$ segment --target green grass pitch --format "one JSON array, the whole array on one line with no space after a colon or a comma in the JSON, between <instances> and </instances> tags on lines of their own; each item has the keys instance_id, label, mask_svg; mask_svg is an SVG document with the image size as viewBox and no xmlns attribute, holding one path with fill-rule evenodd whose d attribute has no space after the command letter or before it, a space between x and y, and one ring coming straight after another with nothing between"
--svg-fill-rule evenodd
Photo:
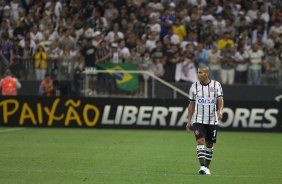
<instances>
[{"instance_id":1,"label":"green grass pitch","mask_svg":"<svg viewBox=\"0 0 282 184\"><path fill-rule=\"evenodd\" d=\"M247 183L262 184L281 183L282 179L282 158L281 133L253 133L231 132L219 132L217 142L214 149L214 156L211 165L212 176L202 176L197 174L199 167L196 157L195 140L193 134L182 131L150 130L124 130L102 129L78 129L10 128L0 128L0 184L7 184L87 184L161 184L224 183L232 184Z\"/></svg>"}]
</instances>

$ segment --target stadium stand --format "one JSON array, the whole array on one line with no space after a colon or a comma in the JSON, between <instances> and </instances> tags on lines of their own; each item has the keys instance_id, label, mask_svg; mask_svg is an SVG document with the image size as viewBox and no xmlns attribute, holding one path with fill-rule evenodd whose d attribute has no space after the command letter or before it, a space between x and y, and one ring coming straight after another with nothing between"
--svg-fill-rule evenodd
<instances>
[{"instance_id":1,"label":"stadium stand","mask_svg":"<svg viewBox=\"0 0 282 184\"><path fill-rule=\"evenodd\" d=\"M280 0L259 0L255 1L247 0L140 0L80 0L15 0L9 1L1 0L0 5L1 65L0 75L4 75L4 69L8 68L21 80L41 80L36 73L41 72L43 77L46 72L50 73L53 79L58 82L68 80L75 84L80 79L79 74L86 67L94 67L98 63L133 63L141 70L149 70L165 80L171 82L192 82L196 76L189 78L188 72L195 73L196 68L201 65L207 65L218 72L216 77L224 84L244 84L255 85L282 84L282 5ZM38 47L43 48L44 54L38 54ZM39 56L46 56L46 61ZM90 56L92 60L92 65L89 61Z\"/></svg>"}]
</instances>

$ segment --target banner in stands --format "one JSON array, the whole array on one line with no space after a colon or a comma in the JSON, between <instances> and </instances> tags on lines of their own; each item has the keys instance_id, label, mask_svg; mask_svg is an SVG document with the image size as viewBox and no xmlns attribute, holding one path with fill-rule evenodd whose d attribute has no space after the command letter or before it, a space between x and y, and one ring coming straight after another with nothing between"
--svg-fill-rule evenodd
<instances>
[{"instance_id":1,"label":"banner in stands","mask_svg":"<svg viewBox=\"0 0 282 184\"><path fill-rule=\"evenodd\" d=\"M58 98L52 97L48 98L36 97L0 97L0 126L17 127L55 127L110 128L124 128L147 129L174 129L185 130L188 112L187 109L188 101L181 99L176 100L156 99L138 99L104 98ZM223 119L219 126L221 130L242 131L257 131L282 132L282 103L254 102L247 102L225 101L225 107L223 113Z\"/></svg>"}]
</instances>

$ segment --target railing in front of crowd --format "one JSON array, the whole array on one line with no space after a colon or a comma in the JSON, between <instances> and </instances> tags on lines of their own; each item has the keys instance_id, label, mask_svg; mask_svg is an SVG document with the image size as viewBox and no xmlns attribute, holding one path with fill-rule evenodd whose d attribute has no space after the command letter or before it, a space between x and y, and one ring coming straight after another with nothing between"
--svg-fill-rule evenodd
<instances>
[{"instance_id":1,"label":"railing in front of crowd","mask_svg":"<svg viewBox=\"0 0 282 184\"><path fill-rule=\"evenodd\" d=\"M100 70L93 68L86 68L84 72L83 71L84 77L84 79L83 86L80 92L81 92L82 96L89 97L108 97L135 98L156 98L156 81L167 87L171 90L173 91L173 99L177 99L177 94L183 95L183 96L188 98L189 96L187 93L171 84L158 77L152 73L148 71L123 70L116 71L114 70ZM137 74L137 75L139 82L144 82L144 87L145 88L141 89L138 87L137 91L131 92L121 91L109 93L108 89L100 91L97 88L100 78L102 78L102 86L107 84L103 82L104 82L103 77L108 77L108 81L110 80L116 89L115 80L113 77L110 77L112 73L117 72L125 74L127 73L130 74ZM96 89L95 90L91 90L91 83L96 83L93 85L96 85ZM143 78L145 79L140 79L139 75L148 76ZM151 84L150 89L150 95L149 92L149 80ZM99 77L99 74L105 74L101 77L102 76Z\"/></svg>"}]
</instances>

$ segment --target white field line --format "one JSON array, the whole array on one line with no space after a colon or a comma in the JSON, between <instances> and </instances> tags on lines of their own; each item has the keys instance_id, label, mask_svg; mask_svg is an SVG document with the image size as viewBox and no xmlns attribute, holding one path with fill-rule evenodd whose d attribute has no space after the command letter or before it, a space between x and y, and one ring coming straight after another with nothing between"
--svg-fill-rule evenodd
<instances>
[{"instance_id":1,"label":"white field line","mask_svg":"<svg viewBox=\"0 0 282 184\"><path fill-rule=\"evenodd\" d=\"M26 128L8 128L6 129L0 129L0 133L3 133L17 131L23 130Z\"/></svg>"}]
</instances>

